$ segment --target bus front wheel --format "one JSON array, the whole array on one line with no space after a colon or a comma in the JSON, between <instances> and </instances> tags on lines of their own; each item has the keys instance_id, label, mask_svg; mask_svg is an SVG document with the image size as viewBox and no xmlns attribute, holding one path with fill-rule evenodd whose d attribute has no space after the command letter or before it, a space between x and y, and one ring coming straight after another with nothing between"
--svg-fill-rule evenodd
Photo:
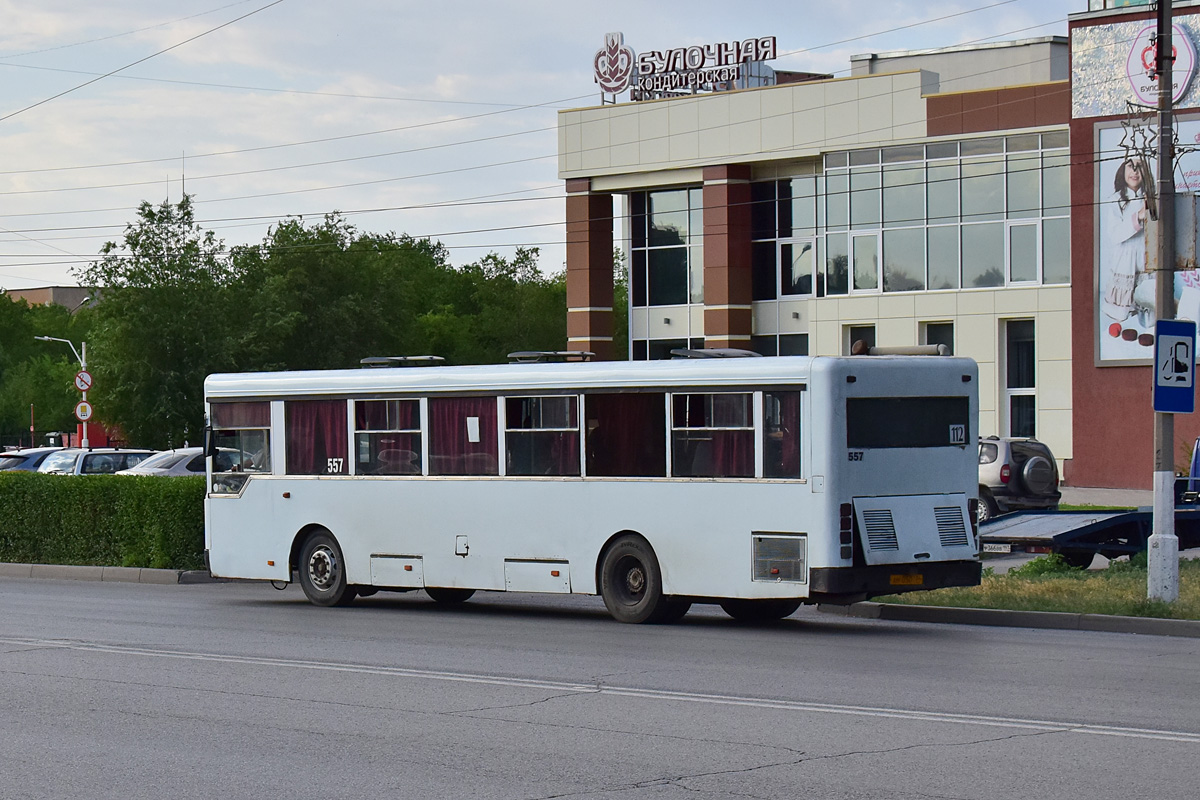
<instances>
[{"instance_id":1,"label":"bus front wheel","mask_svg":"<svg viewBox=\"0 0 1200 800\"><path fill-rule=\"evenodd\" d=\"M801 601L784 599L761 599L757 600L739 599L728 599L720 603L721 608L731 617L736 620L746 622L762 622L780 620L793 614L801 605Z\"/></svg>"},{"instance_id":2,"label":"bus front wheel","mask_svg":"<svg viewBox=\"0 0 1200 800\"><path fill-rule=\"evenodd\" d=\"M687 612L690 602L665 596L662 590L662 575L656 556L647 542L639 536L624 536L616 541L604 554L600 570L600 593L611 616L621 623L667 623L676 621Z\"/></svg>"},{"instance_id":3,"label":"bus front wheel","mask_svg":"<svg viewBox=\"0 0 1200 800\"><path fill-rule=\"evenodd\" d=\"M328 531L320 530L309 535L301 548L299 567L299 580L304 593L312 603L321 606L345 605L351 602L357 594L348 584L342 553L336 540Z\"/></svg>"}]
</instances>

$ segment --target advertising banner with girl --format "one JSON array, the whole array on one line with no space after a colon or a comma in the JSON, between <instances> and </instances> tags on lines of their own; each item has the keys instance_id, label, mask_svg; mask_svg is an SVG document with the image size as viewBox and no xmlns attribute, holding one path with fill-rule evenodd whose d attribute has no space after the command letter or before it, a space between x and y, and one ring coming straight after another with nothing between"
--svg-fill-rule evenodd
<instances>
[{"instance_id":1,"label":"advertising banner with girl","mask_svg":"<svg viewBox=\"0 0 1200 800\"><path fill-rule=\"evenodd\" d=\"M1124 128L1100 129L1098 176L1099 216L1097 317L1100 362L1147 362L1153 358L1156 293L1154 275L1147 270L1146 231L1159 218L1156 190L1157 160L1139 153L1123 151ZM1178 319L1200 320L1200 277L1195 270L1176 273L1174 283ZM1175 183L1178 194L1200 192L1200 153L1185 152L1176 158ZM1200 142L1200 120L1178 121L1176 127L1181 146Z\"/></svg>"}]
</instances>

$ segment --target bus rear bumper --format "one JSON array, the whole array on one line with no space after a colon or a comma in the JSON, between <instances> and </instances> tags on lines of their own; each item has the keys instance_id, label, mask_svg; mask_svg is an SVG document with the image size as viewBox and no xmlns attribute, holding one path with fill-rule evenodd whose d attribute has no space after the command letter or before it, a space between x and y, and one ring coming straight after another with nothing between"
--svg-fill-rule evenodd
<instances>
[{"instance_id":1,"label":"bus rear bumper","mask_svg":"<svg viewBox=\"0 0 1200 800\"><path fill-rule=\"evenodd\" d=\"M917 564L887 565L835 568L814 568L809 572L810 592L809 601L834 604L849 604L875 596L938 588L979 585L981 581L982 567L980 562L973 560Z\"/></svg>"}]
</instances>

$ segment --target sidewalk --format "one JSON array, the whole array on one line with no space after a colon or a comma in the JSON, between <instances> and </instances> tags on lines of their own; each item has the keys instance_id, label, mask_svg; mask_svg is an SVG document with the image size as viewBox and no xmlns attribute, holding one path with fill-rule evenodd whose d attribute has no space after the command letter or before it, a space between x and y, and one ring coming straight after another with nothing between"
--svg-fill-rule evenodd
<instances>
[{"instance_id":1,"label":"sidewalk","mask_svg":"<svg viewBox=\"0 0 1200 800\"><path fill-rule=\"evenodd\" d=\"M1085 505L1127 507L1132 508L1153 506L1153 490L1147 490L1099 488L1059 486L1062 496L1061 503L1065 505Z\"/></svg>"}]
</instances>

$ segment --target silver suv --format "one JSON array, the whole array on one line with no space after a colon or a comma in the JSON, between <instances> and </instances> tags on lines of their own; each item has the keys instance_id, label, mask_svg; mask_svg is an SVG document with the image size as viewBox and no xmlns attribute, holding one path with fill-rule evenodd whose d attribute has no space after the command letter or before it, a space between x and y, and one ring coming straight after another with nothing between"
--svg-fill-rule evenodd
<instances>
[{"instance_id":1,"label":"silver suv","mask_svg":"<svg viewBox=\"0 0 1200 800\"><path fill-rule=\"evenodd\" d=\"M1058 469L1053 455L1046 445L1033 438L1001 438L993 436L979 439L979 492L978 521L983 522L1003 513L1024 509L1057 510L1061 498Z\"/></svg>"}]
</instances>

